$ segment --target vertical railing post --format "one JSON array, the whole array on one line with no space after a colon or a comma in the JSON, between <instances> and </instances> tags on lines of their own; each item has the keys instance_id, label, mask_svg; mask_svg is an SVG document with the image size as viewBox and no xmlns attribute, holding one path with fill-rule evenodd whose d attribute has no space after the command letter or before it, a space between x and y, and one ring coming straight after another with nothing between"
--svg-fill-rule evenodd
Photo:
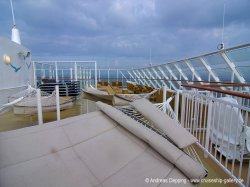
<instances>
[{"instance_id":1,"label":"vertical railing post","mask_svg":"<svg viewBox=\"0 0 250 187\"><path fill-rule=\"evenodd\" d=\"M167 91L167 87L165 86L163 86L163 103L166 102L166 98L167 94L166 95Z\"/></svg>"},{"instance_id":2,"label":"vertical railing post","mask_svg":"<svg viewBox=\"0 0 250 187\"><path fill-rule=\"evenodd\" d=\"M84 77L83 76L84 72L81 66L81 84L83 89L84 87Z\"/></svg>"},{"instance_id":3,"label":"vertical railing post","mask_svg":"<svg viewBox=\"0 0 250 187\"><path fill-rule=\"evenodd\" d=\"M180 91L178 90L177 89L175 97L175 101L174 110L176 118L178 121L179 107L179 95Z\"/></svg>"},{"instance_id":4,"label":"vertical railing post","mask_svg":"<svg viewBox=\"0 0 250 187\"><path fill-rule=\"evenodd\" d=\"M77 65L76 61L74 65L75 76L74 77L76 82L77 80Z\"/></svg>"},{"instance_id":5,"label":"vertical railing post","mask_svg":"<svg viewBox=\"0 0 250 187\"><path fill-rule=\"evenodd\" d=\"M55 75L55 70L53 68L52 72L52 76L54 79Z\"/></svg>"},{"instance_id":6,"label":"vertical railing post","mask_svg":"<svg viewBox=\"0 0 250 187\"><path fill-rule=\"evenodd\" d=\"M52 69L50 64L49 69L49 78L52 79Z\"/></svg>"},{"instance_id":7,"label":"vertical railing post","mask_svg":"<svg viewBox=\"0 0 250 187\"><path fill-rule=\"evenodd\" d=\"M87 68L86 71L86 85L89 86L89 72Z\"/></svg>"},{"instance_id":8,"label":"vertical railing post","mask_svg":"<svg viewBox=\"0 0 250 187\"><path fill-rule=\"evenodd\" d=\"M36 70L36 66L34 61L32 62L33 66L33 79L34 83L33 83L35 88L37 88L37 81Z\"/></svg>"},{"instance_id":9,"label":"vertical railing post","mask_svg":"<svg viewBox=\"0 0 250 187\"><path fill-rule=\"evenodd\" d=\"M186 124L185 126L185 120L184 122L185 117L186 113L185 115L186 111L185 108L186 110L186 96L184 92L182 92L182 100L181 115L181 124L185 129Z\"/></svg>"},{"instance_id":10,"label":"vertical railing post","mask_svg":"<svg viewBox=\"0 0 250 187\"><path fill-rule=\"evenodd\" d=\"M56 82L58 82L58 69L57 62L55 62L55 72L56 78Z\"/></svg>"},{"instance_id":11,"label":"vertical railing post","mask_svg":"<svg viewBox=\"0 0 250 187\"><path fill-rule=\"evenodd\" d=\"M207 122L206 134L205 145L205 151L209 151L208 150L209 146L209 144L210 130L211 126L212 118L211 120L212 116L212 111L213 103L211 99L206 100L210 103L208 103L208 107ZM204 157L206 158L208 157L208 153L207 155L206 152L204 153Z\"/></svg>"},{"instance_id":12,"label":"vertical railing post","mask_svg":"<svg viewBox=\"0 0 250 187\"><path fill-rule=\"evenodd\" d=\"M74 69L70 68L70 79L71 83L73 79L73 70Z\"/></svg>"},{"instance_id":13,"label":"vertical railing post","mask_svg":"<svg viewBox=\"0 0 250 187\"><path fill-rule=\"evenodd\" d=\"M118 68L116 71L116 81L118 85Z\"/></svg>"},{"instance_id":14,"label":"vertical railing post","mask_svg":"<svg viewBox=\"0 0 250 187\"><path fill-rule=\"evenodd\" d=\"M235 82L234 81L234 72L232 70L231 77L231 83ZM234 87L231 87L232 92L234 89Z\"/></svg>"},{"instance_id":15,"label":"vertical railing post","mask_svg":"<svg viewBox=\"0 0 250 187\"><path fill-rule=\"evenodd\" d=\"M57 121L59 121L61 119L60 114L60 103L59 90L59 86L57 85L55 86L56 94L56 103L57 117Z\"/></svg>"},{"instance_id":16,"label":"vertical railing post","mask_svg":"<svg viewBox=\"0 0 250 187\"><path fill-rule=\"evenodd\" d=\"M89 78L88 76L89 80L89 85L92 85L92 80L91 69L89 69Z\"/></svg>"},{"instance_id":17,"label":"vertical railing post","mask_svg":"<svg viewBox=\"0 0 250 187\"><path fill-rule=\"evenodd\" d=\"M84 68L83 70L83 83L85 88L86 86L86 75L85 77L86 72Z\"/></svg>"},{"instance_id":18,"label":"vertical railing post","mask_svg":"<svg viewBox=\"0 0 250 187\"><path fill-rule=\"evenodd\" d=\"M62 68L61 73L62 79L64 82L64 72Z\"/></svg>"},{"instance_id":19,"label":"vertical railing post","mask_svg":"<svg viewBox=\"0 0 250 187\"><path fill-rule=\"evenodd\" d=\"M235 82L234 81L234 72L232 70L231 79L231 83Z\"/></svg>"},{"instance_id":20,"label":"vertical railing post","mask_svg":"<svg viewBox=\"0 0 250 187\"><path fill-rule=\"evenodd\" d=\"M87 84L89 87L89 69L86 69L86 76Z\"/></svg>"},{"instance_id":21,"label":"vertical railing post","mask_svg":"<svg viewBox=\"0 0 250 187\"><path fill-rule=\"evenodd\" d=\"M83 67L79 66L79 74L78 79L81 79L79 80L80 82L80 89L82 89L82 68Z\"/></svg>"},{"instance_id":22,"label":"vertical railing post","mask_svg":"<svg viewBox=\"0 0 250 187\"><path fill-rule=\"evenodd\" d=\"M44 80L45 76L45 71L44 64L42 64L42 77Z\"/></svg>"},{"instance_id":23,"label":"vertical railing post","mask_svg":"<svg viewBox=\"0 0 250 187\"><path fill-rule=\"evenodd\" d=\"M162 87L163 97L163 112L166 113L167 109L167 107L165 101L166 103L167 91L167 87L165 86Z\"/></svg>"},{"instance_id":24,"label":"vertical railing post","mask_svg":"<svg viewBox=\"0 0 250 187\"><path fill-rule=\"evenodd\" d=\"M108 83L110 83L109 76L110 76L109 73L110 69L108 69Z\"/></svg>"},{"instance_id":25,"label":"vertical railing post","mask_svg":"<svg viewBox=\"0 0 250 187\"><path fill-rule=\"evenodd\" d=\"M97 88L97 62L95 60L95 88Z\"/></svg>"},{"instance_id":26,"label":"vertical railing post","mask_svg":"<svg viewBox=\"0 0 250 187\"><path fill-rule=\"evenodd\" d=\"M38 120L38 124L41 125L43 124L43 118L42 111L41 96L41 90L39 89L36 90L37 94L36 96L37 98L37 108Z\"/></svg>"}]
</instances>

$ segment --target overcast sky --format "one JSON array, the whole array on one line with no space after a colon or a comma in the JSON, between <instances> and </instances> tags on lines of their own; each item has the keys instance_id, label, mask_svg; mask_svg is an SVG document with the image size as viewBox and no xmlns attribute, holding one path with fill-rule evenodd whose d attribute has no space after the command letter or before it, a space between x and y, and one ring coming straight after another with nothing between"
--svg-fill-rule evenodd
<instances>
[{"instance_id":1,"label":"overcast sky","mask_svg":"<svg viewBox=\"0 0 250 187\"><path fill-rule=\"evenodd\" d=\"M223 8L224 2L226 6L224 37L225 47L231 47L241 44L250 42L250 0L13 0L13 3L17 26L21 33L22 44L29 48L32 52L33 60L97 60L99 66L112 67L118 66L125 67L148 66L150 61L150 55L152 64L158 64L181 59L198 55L202 53L208 53L216 50L217 44L221 42ZM0 35L6 37L10 38L12 25L12 18L9 0L0 0Z\"/></svg>"}]
</instances>

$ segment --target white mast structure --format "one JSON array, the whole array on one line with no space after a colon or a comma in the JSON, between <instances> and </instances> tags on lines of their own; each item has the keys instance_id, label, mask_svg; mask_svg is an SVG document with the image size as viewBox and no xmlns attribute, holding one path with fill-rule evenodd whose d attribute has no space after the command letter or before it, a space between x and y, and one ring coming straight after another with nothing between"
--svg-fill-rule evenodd
<instances>
[{"instance_id":1,"label":"white mast structure","mask_svg":"<svg viewBox=\"0 0 250 187\"><path fill-rule=\"evenodd\" d=\"M221 39L222 48L223 50L225 46L224 45L224 27L225 23L224 25L225 21L225 9L226 11L225 2L224 4L223 15L223 19L222 32L222 41Z\"/></svg>"},{"instance_id":2,"label":"white mast structure","mask_svg":"<svg viewBox=\"0 0 250 187\"><path fill-rule=\"evenodd\" d=\"M12 13L13 23L12 34L11 39L12 41L17 43L20 44L21 44L20 35L19 31L16 26L14 12L13 7L12 0L10 0L11 7Z\"/></svg>"},{"instance_id":3,"label":"white mast structure","mask_svg":"<svg viewBox=\"0 0 250 187\"><path fill-rule=\"evenodd\" d=\"M222 34L221 43L216 47L220 50L223 50L225 48L224 41L224 29L225 15L226 7L225 6L225 2L224 5L223 15L222 22Z\"/></svg>"}]
</instances>

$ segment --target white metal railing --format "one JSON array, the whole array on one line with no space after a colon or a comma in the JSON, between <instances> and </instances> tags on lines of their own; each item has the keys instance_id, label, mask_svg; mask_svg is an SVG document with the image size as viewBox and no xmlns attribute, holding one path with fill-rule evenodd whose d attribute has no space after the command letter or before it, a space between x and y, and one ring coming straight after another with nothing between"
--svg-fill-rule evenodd
<instances>
[{"instance_id":1,"label":"white metal railing","mask_svg":"<svg viewBox=\"0 0 250 187\"><path fill-rule=\"evenodd\" d=\"M232 82L243 83L250 82L250 75L246 72L250 72L250 43L198 56L194 57L166 63L158 65L133 69L97 68L97 64L96 61L52 61L54 62L46 61L37 61L33 63L34 69L34 82L42 78L49 78L59 80L80 80L83 82L82 87L89 84L96 85L98 81L105 81L109 83L116 81L121 81L125 85L127 80L133 81L139 84L150 86L155 88L159 88L166 85L168 89L180 90L185 89L180 85L189 83L196 84L204 84L204 82Z\"/></svg>"},{"instance_id":2,"label":"white metal railing","mask_svg":"<svg viewBox=\"0 0 250 187\"><path fill-rule=\"evenodd\" d=\"M95 61L91 62L87 61L67 61L69 62L64 61L48 62L43 62L39 61L33 63L34 69L34 82L40 82L47 79L49 80L53 80L56 82L79 81L81 88L92 85L97 86L97 82L106 82L110 84L113 82L122 82L122 85L125 85L127 81L133 78L128 74L127 69L121 69L101 68L97 69L97 64Z\"/></svg>"},{"instance_id":3,"label":"white metal railing","mask_svg":"<svg viewBox=\"0 0 250 187\"><path fill-rule=\"evenodd\" d=\"M250 146L250 131L249 122L250 124L249 116L250 108L238 104L237 100L231 97L214 98L212 94L202 94L196 91L182 91L181 123L184 128L185 128L198 139L198 145L203 149L206 156L210 156L229 176L238 181L240 186L249 186L250 182L250 164L249 160Z\"/></svg>"},{"instance_id":4,"label":"white metal railing","mask_svg":"<svg viewBox=\"0 0 250 187\"><path fill-rule=\"evenodd\" d=\"M246 73L250 71L250 43L234 47L198 56L177 61L169 62L163 64L152 66L128 70L129 74L134 76L131 78L136 82L141 84L150 85L153 87L158 88L162 86L166 86L171 89L172 88L176 90L179 89L184 89L181 84L191 83L196 84L204 84L204 82L230 82L243 83L250 82L250 77L248 73Z\"/></svg>"},{"instance_id":5,"label":"white metal railing","mask_svg":"<svg viewBox=\"0 0 250 187\"><path fill-rule=\"evenodd\" d=\"M35 87L37 84L39 80L40 82L45 79L55 80L55 82L64 81L80 81L81 85L81 87L85 87L87 85L93 85L97 86L98 76L97 66L97 62L95 61L34 61L33 63L34 81Z\"/></svg>"}]
</instances>

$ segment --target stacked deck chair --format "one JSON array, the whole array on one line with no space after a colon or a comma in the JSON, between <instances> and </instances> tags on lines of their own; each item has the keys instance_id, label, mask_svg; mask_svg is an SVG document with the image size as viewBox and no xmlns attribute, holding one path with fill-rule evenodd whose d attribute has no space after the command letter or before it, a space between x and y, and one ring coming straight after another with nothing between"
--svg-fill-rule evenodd
<instances>
[{"instance_id":1,"label":"stacked deck chair","mask_svg":"<svg viewBox=\"0 0 250 187\"><path fill-rule=\"evenodd\" d=\"M134 100L145 98L149 99L151 95L157 92L157 90L153 90L153 91L149 93L137 94L116 94L110 85L108 85L106 91L102 91L97 89L92 86L87 87L84 89L82 89L82 90L84 94L84 98L89 98L90 100L92 96L108 101L112 101L112 104L115 106L122 106L127 105L131 102L136 101Z\"/></svg>"},{"instance_id":2,"label":"stacked deck chair","mask_svg":"<svg viewBox=\"0 0 250 187\"><path fill-rule=\"evenodd\" d=\"M52 122L45 125L29 127L23 129L0 133L0 186L23 187L32 187L36 186L47 187L58 186L62 187L97 186L111 187L128 186L195 186L199 184L191 183L189 179L203 179L207 174L206 169L198 162L181 150L197 140L188 133L171 122L168 126L168 134L173 133L170 137L174 139L172 143L161 135L144 126L121 111L111 106L97 101L97 106L102 110L62 120L58 122ZM177 142L175 136L179 137ZM141 105L139 101L137 105Z\"/></svg>"},{"instance_id":3,"label":"stacked deck chair","mask_svg":"<svg viewBox=\"0 0 250 187\"><path fill-rule=\"evenodd\" d=\"M151 95L152 95L158 91L159 90L154 90L149 93L137 94L114 94L113 101L112 99L112 104L115 106L120 106L129 105L129 103L139 99L146 98L144 99L149 99Z\"/></svg>"},{"instance_id":4,"label":"stacked deck chair","mask_svg":"<svg viewBox=\"0 0 250 187\"><path fill-rule=\"evenodd\" d=\"M88 98L92 96L97 97L104 100L111 101L112 101L113 97L113 94L110 95L108 92L99 90L90 85L91 86L84 88L86 89L82 89L85 98Z\"/></svg>"}]
</instances>

